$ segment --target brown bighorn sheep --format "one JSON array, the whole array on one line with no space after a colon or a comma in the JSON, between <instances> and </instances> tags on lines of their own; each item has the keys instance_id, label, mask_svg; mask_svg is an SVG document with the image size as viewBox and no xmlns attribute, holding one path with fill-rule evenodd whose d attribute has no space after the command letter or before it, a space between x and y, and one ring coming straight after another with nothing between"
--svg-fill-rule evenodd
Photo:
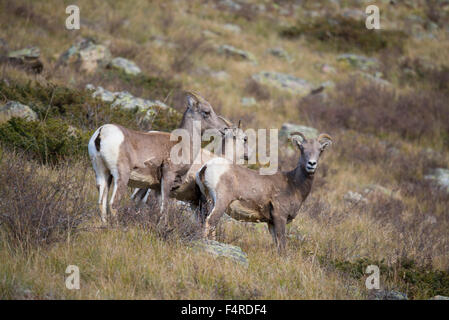
<instances>
[{"instance_id":1,"label":"brown bighorn sheep","mask_svg":"<svg viewBox=\"0 0 449 320\"><path fill-rule=\"evenodd\" d=\"M117 208L121 198L126 191L126 186L141 188L150 187L161 190L162 202L167 201L164 197L174 181L171 174L167 174L171 148L178 142L170 140L170 133L153 131L147 132L140 132L112 124L106 124L97 129L89 141L88 150L96 176L96 182L99 193L98 199L103 223L106 223L108 192L113 181L113 189L109 204L112 217L116 216ZM223 129L229 127L230 123L222 118L216 115L211 105L202 97L189 91L186 95L187 108L183 115L180 128L187 130L192 135L201 135L206 129ZM193 125L194 121L200 121L200 129ZM202 132L193 132L197 130Z\"/></svg>"},{"instance_id":2,"label":"brown bighorn sheep","mask_svg":"<svg viewBox=\"0 0 449 320\"><path fill-rule=\"evenodd\" d=\"M286 241L285 236L286 224L292 221L296 216L302 204L307 197L311 189L319 158L324 149L330 145L332 140L328 134L321 134L315 139L306 139L302 133L294 132L291 139L299 147L301 155L296 168L288 172L278 172L273 175L259 175L258 172L220 159L214 159L206 163L196 174L196 182L203 195L208 199L212 200L213 207L205 222L204 231L204 237L213 236L217 223L225 211L234 219L251 222L266 222L274 242L280 251L284 250Z\"/></svg>"}]
</instances>

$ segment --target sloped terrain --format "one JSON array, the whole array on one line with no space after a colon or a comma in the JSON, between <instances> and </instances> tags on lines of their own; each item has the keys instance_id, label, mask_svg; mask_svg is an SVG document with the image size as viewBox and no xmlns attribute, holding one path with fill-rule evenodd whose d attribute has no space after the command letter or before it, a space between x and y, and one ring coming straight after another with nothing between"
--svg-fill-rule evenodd
<instances>
[{"instance_id":1,"label":"sloped terrain","mask_svg":"<svg viewBox=\"0 0 449 320\"><path fill-rule=\"evenodd\" d=\"M449 12L448 1L375 1L380 8L381 30L365 29L365 7L373 1L288 1L219 0L215 1L77 1L81 17L81 30L66 30L65 4L60 1L0 1L0 275L0 298L9 299L326 299L355 299L403 297L392 292L405 293L409 299L428 299L437 295L449 296ZM198 244L200 232L188 209L173 202L169 209L169 227L158 226L154 204L137 212L131 201L124 201L117 226L104 228L99 225L94 174L87 156L87 142L94 130L104 123L117 123L133 129L170 131L176 127L183 111L182 89L198 92L210 102L216 112L237 123L241 118L244 128L295 128L296 124L331 134L335 142L321 160L313 188L296 219L288 227L287 253L278 256L265 225L241 223L226 218L221 221L217 240L234 248L216 244L220 253L212 254L214 242L204 251ZM290 170L297 162L298 152L286 143L280 150L280 170ZM379 265L381 293L365 289L366 266ZM67 265L79 266L81 277L80 290L67 290L64 279Z\"/></svg>"}]
</instances>

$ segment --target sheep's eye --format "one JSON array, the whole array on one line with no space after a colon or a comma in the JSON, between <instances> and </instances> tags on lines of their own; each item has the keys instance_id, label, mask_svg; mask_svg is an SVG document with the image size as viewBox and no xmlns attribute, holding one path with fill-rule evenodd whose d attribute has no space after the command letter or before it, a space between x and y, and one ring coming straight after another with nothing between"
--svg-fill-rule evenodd
<instances>
[{"instance_id":1,"label":"sheep's eye","mask_svg":"<svg viewBox=\"0 0 449 320\"><path fill-rule=\"evenodd\" d=\"M204 117L209 117L210 115L210 111L203 111L202 114Z\"/></svg>"}]
</instances>

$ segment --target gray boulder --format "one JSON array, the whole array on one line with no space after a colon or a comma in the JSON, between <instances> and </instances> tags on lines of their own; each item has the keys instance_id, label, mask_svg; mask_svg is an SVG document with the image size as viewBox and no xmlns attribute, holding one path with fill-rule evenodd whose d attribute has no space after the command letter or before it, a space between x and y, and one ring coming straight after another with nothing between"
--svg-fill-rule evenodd
<instances>
[{"instance_id":1,"label":"gray boulder","mask_svg":"<svg viewBox=\"0 0 449 320\"><path fill-rule=\"evenodd\" d=\"M247 267L249 264L246 253L239 247L219 242L218 241L202 239L194 242L194 248L207 252L217 257L223 257L231 259L237 262L242 264Z\"/></svg>"},{"instance_id":2,"label":"gray boulder","mask_svg":"<svg viewBox=\"0 0 449 320\"><path fill-rule=\"evenodd\" d=\"M427 175L423 178L430 180L434 180L437 184L443 188L448 192L449 192L449 169L441 168L437 168L432 170L430 174Z\"/></svg>"},{"instance_id":3,"label":"gray boulder","mask_svg":"<svg viewBox=\"0 0 449 320\"><path fill-rule=\"evenodd\" d=\"M445 296L438 295L433 297L429 300L449 300L449 297Z\"/></svg>"},{"instance_id":4,"label":"gray boulder","mask_svg":"<svg viewBox=\"0 0 449 320\"><path fill-rule=\"evenodd\" d=\"M121 70L127 74L134 75L141 73L141 70L134 62L124 58L120 57L115 57L117 58L112 59L110 63L109 62L109 67Z\"/></svg>"},{"instance_id":5,"label":"gray boulder","mask_svg":"<svg viewBox=\"0 0 449 320\"><path fill-rule=\"evenodd\" d=\"M220 45L217 50L221 54L243 60L247 60L254 63L257 63L257 61L253 54L247 51L233 47L233 46L224 44L226 45Z\"/></svg>"},{"instance_id":6,"label":"gray boulder","mask_svg":"<svg viewBox=\"0 0 449 320\"><path fill-rule=\"evenodd\" d=\"M367 70L371 68L377 68L379 64L378 60L374 58L370 58L365 56L348 53L344 53L346 54L342 54L337 57L337 61L343 61L348 63L352 66L363 70Z\"/></svg>"},{"instance_id":7,"label":"gray boulder","mask_svg":"<svg viewBox=\"0 0 449 320\"><path fill-rule=\"evenodd\" d=\"M285 91L301 96L305 96L309 94L313 89L313 85L306 80L291 75L275 72L262 71L262 72L253 75L252 79L260 84L264 85L268 85L279 89Z\"/></svg>"},{"instance_id":8,"label":"gray boulder","mask_svg":"<svg viewBox=\"0 0 449 320\"><path fill-rule=\"evenodd\" d=\"M66 51L60 56L60 62L66 64L72 64L76 66L79 71L84 71L88 73L95 71L99 67L103 67L109 64L111 60L111 54L109 50L106 46L100 44L96 44L94 40L90 39L82 39L73 45Z\"/></svg>"},{"instance_id":9,"label":"gray boulder","mask_svg":"<svg viewBox=\"0 0 449 320\"><path fill-rule=\"evenodd\" d=\"M343 196L343 200L347 201L346 202L354 204L359 203L367 203L367 199L364 198L362 194L361 194L357 192L349 191Z\"/></svg>"},{"instance_id":10,"label":"gray boulder","mask_svg":"<svg viewBox=\"0 0 449 320\"><path fill-rule=\"evenodd\" d=\"M100 86L96 87L90 84L86 85L86 89L93 91L92 96L100 98L103 101L112 102L111 107L119 107L125 109L132 109L137 108L141 111L147 111L155 106L164 109L168 109L169 107L161 101L157 100L150 100L132 96L133 95L126 91L113 92L105 89Z\"/></svg>"},{"instance_id":11,"label":"gray boulder","mask_svg":"<svg viewBox=\"0 0 449 320\"><path fill-rule=\"evenodd\" d=\"M247 106L248 107L256 105L257 103L256 99L253 97L242 97L241 101L241 105L243 106Z\"/></svg>"},{"instance_id":12,"label":"gray boulder","mask_svg":"<svg viewBox=\"0 0 449 320\"><path fill-rule=\"evenodd\" d=\"M289 123L284 123L281 128L279 132L279 137L282 139L287 140L290 136L290 134L296 131L300 132L304 134L306 138L315 138L317 137L319 133L317 129L310 127Z\"/></svg>"},{"instance_id":13,"label":"gray boulder","mask_svg":"<svg viewBox=\"0 0 449 320\"><path fill-rule=\"evenodd\" d=\"M1 106L0 107L0 122L5 122L12 118L13 117L17 117L24 118L28 120L37 120L38 118L37 114L28 106L16 101L10 101L5 104Z\"/></svg>"},{"instance_id":14,"label":"gray boulder","mask_svg":"<svg viewBox=\"0 0 449 320\"><path fill-rule=\"evenodd\" d=\"M36 73L40 73L43 69L43 63L39 60L40 54L40 49L37 47L31 47L25 48L20 50L12 51L7 54L7 61L14 65L24 68L24 69L32 71Z\"/></svg>"},{"instance_id":15,"label":"gray boulder","mask_svg":"<svg viewBox=\"0 0 449 320\"><path fill-rule=\"evenodd\" d=\"M274 56L287 61L288 62L292 62L293 60L289 54L282 48L278 47L274 48L269 48L266 52Z\"/></svg>"},{"instance_id":16,"label":"gray boulder","mask_svg":"<svg viewBox=\"0 0 449 320\"><path fill-rule=\"evenodd\" d=\"M376 290L376 292L374 292L374 300L408 300L408 298L406 294L401 292L396 291L382 290Z\"/></svg>"}]
</instances>

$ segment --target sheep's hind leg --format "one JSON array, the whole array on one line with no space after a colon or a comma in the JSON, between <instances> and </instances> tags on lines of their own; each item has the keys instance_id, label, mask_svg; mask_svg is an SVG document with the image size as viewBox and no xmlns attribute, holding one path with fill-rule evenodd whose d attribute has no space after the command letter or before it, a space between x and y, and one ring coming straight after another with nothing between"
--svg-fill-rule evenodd
<instances>
[{"instance_id":1,"label":"sheep's hind leg","mask_svg":"<svg viewBox=\"0 0 449 320\"><path fill-rule=\"evenodd\" d=\"M114 170L112 173L113 179L114 185L113 183L113 188L112 195L110 199L110 209L112 218L116 223L117 216L117 212L120 202L120 201L127 190L127 186L129 178L129 171L122 167L118 170Z\"/></svg>"},{"instance_id":2,"label":"sheep's hind leg","mask_svg":"<svg viewBox=\"0 0 449 320\"><path fill-rule=\"evenodd\" d=\"M223 215L228 205L229 204L225 202L219 200L214 203L214 206L212 210L206 219L205 224L203 231L203 237L207 239L208 237L212 240L216 240L216 228L218 223L220 219Z\"/></svg>"}]
</instances>

